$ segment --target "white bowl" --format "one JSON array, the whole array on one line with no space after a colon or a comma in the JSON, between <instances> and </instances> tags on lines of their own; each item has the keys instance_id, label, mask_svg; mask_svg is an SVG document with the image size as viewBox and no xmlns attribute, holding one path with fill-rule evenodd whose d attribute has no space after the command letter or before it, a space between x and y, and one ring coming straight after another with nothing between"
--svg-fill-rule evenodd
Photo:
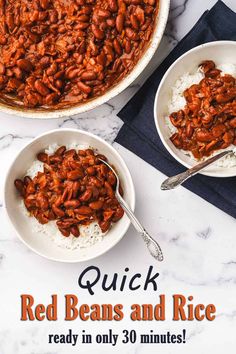
<instances>
[{"instance_id":1,"label":"white bowl","mask_svg":"<svg viewBox=\"0 0 236 354\"><path fill-rule=\"evenodd\" d=\"M52 144L65 145L75 143L85 145L89 144L92 147L97 149L108 158L109 162L115 166L119 174L124 191L124 198L133 211L135 204L135 194L134 187L130 173L125 163L116 150L110 145L100 138L94 135L84 131L72 129L56 129L48 132L39 136L26 145L17 155L10 167L6 177L4 195L6 209L11 222L16 230L19 237L28 247L40 255L53 260L65 262L80 262L89 260L101 255L106 252L122 239L128 229L130 222L126 215L118 222L114 224L102 240L87 248L70 250L58 246L49 238L34 233L31 227L30 217L23 215L20 205L22 201L14 185L15 178L22 178L35 159L37 153Z\"/></svg>"},{"instance_id":2,"label":"white bowl","mask_svg":"<svg viewBox=\"0 0 236 354\"><path fill-rule=\"evenodd\" d=\"M43 119L52 118L58 118L71 115L70 116L81 113L85 112L99 106L118 95L130 85L141 73L146 67L149 62L153 56L161 41L166 25L168 17L170 4L170 0L159 0L159 12L156 21L154 31L151 38L148 46L140 59L131 72L126 76L117 84L112 87L103 95L93 99L89 101L67 109L49 110L32 109L18 108L12 107L6 104L0 103L0 112L4 112L6 113L28 118L39 118Z\"/></svg>"},{"instance_id":3,"label":"white bowl","mask_svg":"<svg viewBox=\"0 0 236 354\"><path fill-rule=\"evenodd\" d=\"M171 155L179 162L188 168L193 167L197 162L185 154L180 150L176 148L169 138L170 138L171 134L164 117L168 116L168 105L171 95L171 90L177 80L185 73L194 73L197 69L200 63L205 60L213 60L218 65L230 63L231 64L236 64L236 42L232 41L219 41L208 43L198 46L187 52L174 62L167 71L162 79L155 97L154 110L154 116L156 127L163 144ZM236 176L236 167L230 167L226 168L212 165L202 171L201 174L214 177L227 177Z\"/></svg>"}]
</instances>

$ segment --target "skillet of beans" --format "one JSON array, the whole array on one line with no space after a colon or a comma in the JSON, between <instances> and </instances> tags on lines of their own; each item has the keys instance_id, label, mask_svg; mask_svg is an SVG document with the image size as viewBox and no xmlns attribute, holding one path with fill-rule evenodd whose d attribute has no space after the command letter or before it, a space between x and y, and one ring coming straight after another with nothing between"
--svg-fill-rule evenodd
<instances>
[{"instance_id":1,"label":"skillet of beans","mask_svg":"<svg viewBox=\"0 0 236 354\"><path fill-rule=\"evenodd\" d=\"M76 237L80 236L79 225L87 225L92 222L97 221L103 233L109 230L112 224L116 222L122 218L124 213L115 196L116 177L110 169L98 159L107 160L105 156L97 154L91 149L81 150L77 151L73 149L67 150L65 146L61 146L54 154L50 156L41 151L37 156L38 160L44 163L44 171L39 173L32 179L26 175L23 180L19 179L15 179L15 186L23 199L25 205L31 216L35 217L40 224L45 224L52 220L55 220L58 228L63 235L67 237L71 234ZM119 192L123 195L122 186Z\"/></svg>"},{"instance_id":2,"label":"skillet of beans","mask_svg":"<svg viewBox=\"0 0 236 354\"><path fill-rule=\"evenodd\" d=\"M159 7L158 0L33 0L0 0L0 100L14 106L20 105L29 108L37 107L55 109L64 108L85 102L103 94L129 73L142 55L150 39Z\"/></svg>"},{"instance_id":3,"label":"skillet of beans","mask_svg":"<svg viewBox=\"0 0 236 354\"><path fill-rule=\"evenodd\" d=\"M172 135L170 139L177 148L192 152L193 156L198 159L209 156L215 151L221 149L225 149L232 144L236 146L236 78L230 75L222 75L220 70L217 69L213 61L204 61L201 66L205 76L199 84L195 84L184 91L184 96L187 102L183 110L177 112L173 112L169 117L172 124L177 128L177 132Z\"/></svg>"}]
</instances>

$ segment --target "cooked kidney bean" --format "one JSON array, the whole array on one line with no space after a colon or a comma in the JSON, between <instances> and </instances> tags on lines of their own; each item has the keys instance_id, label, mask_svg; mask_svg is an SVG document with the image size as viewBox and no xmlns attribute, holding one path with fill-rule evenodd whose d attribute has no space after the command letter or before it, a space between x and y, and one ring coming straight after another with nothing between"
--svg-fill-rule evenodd
<instances>
[{"instance_id":1,"label":"cooked kidney bean","mask_svg":"<svg viewBox=\"0 0 236 354\"><path fill-rule=\"evenodd\" d=\"M51 108L56 109L68 107L81 103L103 94L130 72L144 52L150 39L159 7L159 0L70 0L66 1L62 0L23 0L5 0L0 2L0 100L12 106L23 105L27 108L41 107L45 109Z\"/></svg>"},{"instance_id":2,"label":"cooked kidney bean","mask_svg":"<svg viewBox=\"0 0 236 354\"><path fill-rule=\"evenodd\" d=\"M230 75L222 75L220 70L216 69L214 61L206 61L201 64L205 77L199 84L193 85L184 91L184 96L186 100L186 106L181 110L177 112L173 112L169 117L172 124L176 127L177 131L170 138L173 143L178 149L182 149L187 151L191 151L195 158L200 159L205 156L210 156L215 150L224 149L228 147L232 144L236 145L236 78Z\"/></svg>"},{"instance_id":3,"label":"cooked kidney bean","mask_svg":"<svg viewBox=\"0 0 236 354\"><path fill-rule=\"evenodd\" d=\"M32 217L33 215L40 223L44 224L52 220L56 220L57 227L66 238L71 234L76 237L80 236L79 225L87 225L97 220L101 228L102 232L106 232L113 223L121 219L124 213L117 200L114 193L116 186L116 178L112 171L98 159L100 158L107 160L105 156L95 153L92 149L80 150L77 152L75 149L67 150L65 146L61 146L50 156L44 152L39 152L37 155L38 160L44 163L44 172L38 172L34 179L26 176L22 179L16 179L14 183L16 188L23 199L26 207ZM119 193L123 194L121 188Z\"/></svg>"},{"instance_id":4,"label":"cooked kidney bean","mask_svg":"<svg viewBox=\"0 0 236 354\"><path fill-rule=\"evenodd\" d=\"M24 182L22 180L18 179L17 178L14 182L16 188L22 197L26 196L25 195L25 190L26 186Z\"/></svg>"}]
</instances>

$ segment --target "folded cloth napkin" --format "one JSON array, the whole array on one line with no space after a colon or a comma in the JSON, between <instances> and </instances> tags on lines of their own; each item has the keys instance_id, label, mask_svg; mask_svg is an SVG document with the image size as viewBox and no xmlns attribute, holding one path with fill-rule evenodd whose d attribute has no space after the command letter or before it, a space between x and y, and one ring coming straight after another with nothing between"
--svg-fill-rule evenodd
<instances>
[{"instance_id":1,"label":"folded cloth napkin","mask_svg":"<svg viewBox=\"0 0 236 354\"><path fill-rule=\"evenodd\" d=\"M136 94L117 115L125 122L115 140L117 142L125 147L168 176L171 176L182 172L185 168L181 165L167 152L160 139L156 130L153 114L153 108L155 95L159 84L165 72L174 61L184 53L196 46L207 42L219 40L236 40L236 14L221 1L218 1L210 11L206 11L191 30L179 43L162 63L149 78ZM201 197L232 216L236 218L236 178L217 178L198 175L185 182L184 186Z\"/></svg>"}]
</instances>

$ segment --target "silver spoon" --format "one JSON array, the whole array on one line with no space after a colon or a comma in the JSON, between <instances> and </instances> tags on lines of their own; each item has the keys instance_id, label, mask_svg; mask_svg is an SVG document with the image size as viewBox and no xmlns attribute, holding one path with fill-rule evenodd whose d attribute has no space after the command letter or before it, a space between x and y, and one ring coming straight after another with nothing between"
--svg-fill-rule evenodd
<instances>
[{"instance_id":1,"label":"silver spoon","mask_svg":"<svg viewBox=\"0 0 236 354\"><path fill-rule=\"evenodd\" d=\"M117 180L115 194L118 201L119 202L129 218L132 224L142 237L147 246L148 249L150 253L153 257L159 261L163 261L163 254L161 249L158 243L151 237L140 223L130 208L119 193L119 187L120 183L119 178L116 172L109 163L101 159L98 159L102 162L109 167L114 174Z\"/></svg>"},{"instance_id":2,"label":"silver spoon","mask_svg":"<svg viewBox=\"0 0 236 354\"><path fill-rule=\"evenodd\" d=\"M216 155L198 164L182 173L179 174L172 177L167 178L162 184L161 186L161 190L170 190L175 188L180 185L188 179L196 174L207 166L227 155L234 152L231 150L227 150Z\"/></svg>"}]
</instances>

